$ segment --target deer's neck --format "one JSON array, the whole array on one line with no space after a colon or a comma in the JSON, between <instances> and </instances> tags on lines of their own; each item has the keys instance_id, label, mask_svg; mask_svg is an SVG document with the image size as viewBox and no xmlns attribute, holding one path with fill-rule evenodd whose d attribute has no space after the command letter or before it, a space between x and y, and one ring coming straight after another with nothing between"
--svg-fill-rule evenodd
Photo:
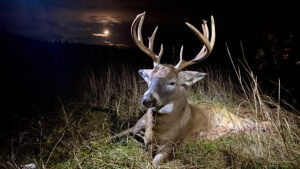
<instances>
[{"instance_id":1,"label":"deer's neck","mask_svg":"<svg viewBox=\"0 0 300 169\"><path fill-rule=\"evenodd\" d=\"M152 111L160 115L177 116L184 113L182 113L183 110L184 112L187 106L188 106L187 99L185 91L180 94L178 94L171 98L169 102L168 102L162 107L158 109L153 109Z\"/></svg>"},{"instance_id":2,"label":"deer's neck","mask_svg":"<svg viewBox=\"0 0 300 169\"><path fill-rule=\"evenodd\" d=\"M158 142L165 140L168 140L175 143L184 139L186 135L188 135L190 130L192 126L190 125L189 125L192 119L191 109L187 101L187 99L185 95L181 96L183 97L178 97L178 99L175 99L166 104L167 108L165 109L169 109L168 106L172 107L171 111L167 113L164 113L154 112L154 121L153 130L155 134L155 136Z\"/></svg>"},{"instance_id":3,"label":"deer's neck","mask_svg":"<svg viewBox=\"0 0 300 169\"><path fill-rule=\"evenodd\" d=\"M153 110L155 117L156 125L158 125L162 127L164 126L168 128L176 123L186 116L186 114L190 112L190 108L188 103L187 100L186 93L184 90L183 92L178 94L178 95L173 97L170 101L161 108L158 110Z\"/></svg>"}]
</instances>

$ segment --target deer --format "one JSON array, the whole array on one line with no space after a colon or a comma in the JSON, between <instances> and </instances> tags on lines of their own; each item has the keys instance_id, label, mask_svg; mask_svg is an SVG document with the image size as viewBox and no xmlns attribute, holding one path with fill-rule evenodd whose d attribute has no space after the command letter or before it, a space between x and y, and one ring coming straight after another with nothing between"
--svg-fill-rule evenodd
<instances>
[{"instance_id":1,"label":"deer","mask_svg":"<svg viewBox=\"0 0 300 169\"><path fill-rule=\"evenodd\" d=\"M159 55L155 54L153 50L153 44L158 27L155 28L153 34L149 39L148 48L143 44L142 30L145 14L145 12L137 15L132 24L131 29L131 34L134 42L139 49L149 56L153 61L153 69L141 69L138 72L148 85L148 89L144 94L141 100L142 105L148 108L147 112L140 118L134 126L110 138L109 140L116 139L128 134L143 135L144 144L147 150L154 155L152 164L157 165L166 159L175 146L181 144L186 137L205 137L210 140L215 139L226 134L250 129L256 126L251 120L241 118L231 113L227 114L227 118L223 118L212 110L208 105L201 105L195 106L188 103L186 87L190 86L203 79L208 74L195 71L183 71L183 69L191 65L199 63L208 57L212 52L215 42L216 35L214 17L211 15L211 34L206 21L203 21L202 26L203 33L186 21L186 24L194 33L199 40L204 44L199 53L192 59L188 61L183 59L183 46L181 46L180 53L180 59L177 65L163 64L160 63L161 57L163 53L163 45L161 43Z\"/></svg>"}]
</instances>

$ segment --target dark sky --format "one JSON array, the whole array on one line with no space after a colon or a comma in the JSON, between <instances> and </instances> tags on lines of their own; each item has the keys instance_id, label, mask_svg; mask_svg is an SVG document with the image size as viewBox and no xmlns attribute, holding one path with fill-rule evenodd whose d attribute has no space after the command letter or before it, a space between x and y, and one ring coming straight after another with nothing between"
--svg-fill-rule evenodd
<instances>
[{"instance_id":1,"label":"dark sky","mask_svg":"<svg viewBox=\"0 0 300 169\"><path fill-rule=\"evenodd\" d=\"M217 36L227 39L233 37L238 38L256 33L275 30L284 32L288 34L294 34L296 30L295 26L297 23L297 5L288 1L282 1L278 0L270 1L218 1L214 0L208 1L199 0L195 1L185 0L178 1L162 0L150 0L146 1L140 0L2 0L0 3L0 31L6 31L34 38L51 42L57 40L75 43L82 43L108 45L114 45L123 47L132 46L130 31L130 27L131 23L137 14L146 11L145 26L144 36L149 36L155 25L163 26L164 29L158 31L158 36L165 37L171 36L175 38L184 32L188 30L183 23L187 21L198 27L201 25L202 19L208 19L210 15L215 15ZM105 30L109 31L109 36L104 35Z\"/></svg>"}]
</instances>

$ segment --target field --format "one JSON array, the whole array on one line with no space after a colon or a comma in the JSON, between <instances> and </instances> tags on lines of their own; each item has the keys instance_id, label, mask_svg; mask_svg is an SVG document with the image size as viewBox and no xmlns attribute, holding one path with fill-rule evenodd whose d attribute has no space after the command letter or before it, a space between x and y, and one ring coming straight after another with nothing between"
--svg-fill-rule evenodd
<instances>
[{"instance_id":1,"label":"field","mask_svg":"<svg viewBox=\"0 0 300 169\"><path fill-rule=\"evenodd\" d=\"M111 67L101 72L90 71L83 75L80 99L70 102L61 102L61 109L53 115L34 119L24 119L30 125L14 134L9 143L2 151L0 155L0 168L19 168L27 166L36 166L43 169L48 168L60 169L83 168L154 168L151 164L152 157L141 147L139 142L132 136L124 137L118 142L110 143L106 142L109 137L133 125L146 111L140 104L140 98L146 90L146 84L132 68L125 66L117 67ZM231 112L258 121L268 120L275 126L265 132L259 128L250 132L236 134L219 138L213 141L188 139L173 152L170 162L161 164L158 168L297 168L300 164L300 132L298 111L280 99L280 89L278 89L278 98L274 99L264 94L261 90L255 76L248 67L245 61L241 65L234 63L231 73L223 71L220 67L207 65L198 70L210 74L206 78L188 90L189 102L193 104L209 104L213 109Z\"/></svg>"}]
</instances>

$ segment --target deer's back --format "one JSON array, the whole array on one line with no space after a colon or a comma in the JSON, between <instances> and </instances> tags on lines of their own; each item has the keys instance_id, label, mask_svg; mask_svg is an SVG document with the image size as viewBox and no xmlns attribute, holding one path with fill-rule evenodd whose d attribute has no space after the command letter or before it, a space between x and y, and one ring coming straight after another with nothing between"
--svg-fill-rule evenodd
<instances>
[{"instance_id":1,"label":"deer's back","mask_svg":"<svg viewBox=\"0 0 300 169\"><path fill-rule=\"evenodd\" d=\"M212 110L212 108L208 105L200 105L196 106L190 105L191 111L193 115L193 132L197 132L201 131L205 132L217 126L217 120L216 115Z\"/></svg>"}]
</instances>

